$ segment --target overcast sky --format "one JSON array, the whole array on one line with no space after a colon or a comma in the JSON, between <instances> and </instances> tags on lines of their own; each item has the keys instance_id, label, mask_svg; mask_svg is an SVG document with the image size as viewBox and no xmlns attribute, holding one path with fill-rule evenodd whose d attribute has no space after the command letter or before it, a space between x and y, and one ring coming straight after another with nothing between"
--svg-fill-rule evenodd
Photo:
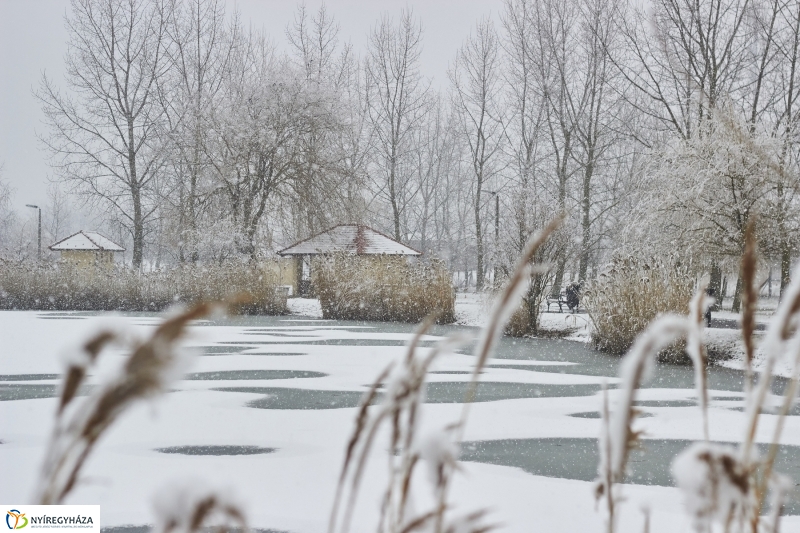
<instances>
[{"instance_id":1,"label":"overcast sky","mask_svg":"<svg viewBox=\"0 0 800 533\"><path fill-rule=\"evenodd\" d=\"M15 207L23 210L26 203L46 203L47 178L52 174L35 134L43 131L42 114L31 92L38 84L43 72L63 86L63 59L67 36L62 22L69 7L69 0L0 0L0 162L4 178L15 190ZM487 16L495 19L502 8L502 0L329 0L325 3L340 25L340 39L351 42L357 52L361 52L366 43L369 30L384 12L396 17L405 6L411 7L424 25L424 48L421 67L424 75L433 78L434 87L447 87L446 70L455 53L480 18ZM244 22L265 30L279 47L285 45L284 31L294 14L298 2L291 0L228 0L230 12L237 6ZM305 5L311 10L317 10L321 1L307 0Z\"/></svg>"}]
</instances>

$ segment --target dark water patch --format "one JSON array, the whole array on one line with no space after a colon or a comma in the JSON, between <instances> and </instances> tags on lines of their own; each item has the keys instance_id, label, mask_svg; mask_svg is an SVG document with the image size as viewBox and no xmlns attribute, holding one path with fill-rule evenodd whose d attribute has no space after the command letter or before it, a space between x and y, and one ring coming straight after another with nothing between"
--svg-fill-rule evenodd
<instances>
[{"instance_id":1,"label":"dark water patch","mask_svg":"<svg viewBox=\"0 0 800 533\"><path fill-rule=\"evenodd\" d=\"M448 374L458 375L463 374L470 374L474 373L470 371L454 370L451 370L447 371L430 371L429 374L443 374L447 375Z\"/></svg>"},{"instance_id":2,"label":"dark water patch","mask_svg":"<svg viewBox=\"0 0 800 533\"><path fill-rule=\"evenodd\" d=\"M54 384L0 384L0 401L12 401L58 397L59 393L59 386ZM84 385L78 389L78 395L82 396L87 394L92 389L92 385Z\"/></svg>"},{"instance_id":3,"label":"dark water patch","mask_svg":"<svg viewBox=\"0 0 800 533\"><path fill-rule=\"evenodd\" d=\"M712 317L710 328L723 329L741 329L741 324L739 320L734 319L714 318ZM766 331L767 327L767 324L761 323L757 323L755 327L755 331Z\"/></svg>"},{"instance_id":4,"label":"dark water patch","mask_svg":"<svg viewBox=\"0 0 800 533\"><path fill-rule=\"evenodd\" d=\"M227 371L199 372L187 374L184 379L191 380L263 380L286 379L313 378L324 377L328 375L324 373L312 371L282 370L231 370Z\"/></svg>"},{"instance_id":5,"label":"dark water patch","mask_svg":"<svg viewBox=\"0 0 800 533\"><path fill-rule=\"evenodd\" d=\"M475 402L485 402L511 399L534 398L592 396L601 390L600 385L571 385L492 382L479 382L473 400ZM427 386L425 403L463 403L470 386L469 382L431 382Z\"/></svg>"},{"instance_id":6,"label":"dark water patch","mask_svg":"<svg viewBox=\"0 0 800 533\"><path fill-rule=\"evenodd\" d=\"M358 406L363 393L358 391L342 391L301 389L272 387L225 387L212 389L216 391L265 394L265 397L251 401L245 404L249 407L264 409L289 410L319 410L328 409L351 408Z\"/></svg>"},{"instance_id":7,"label":"dark water patch","mask_svg":"<svg viewBox=\"0 0 800 533\"><path fill-rule=\"evenodd\" d=\"M10 374L8 375L0 375L0 381L29 381L52 380L60 378L60 374Z\"/></svg>"},{"instance_id":8,"label":"dark water patch","mask_svg":"<svg viewBox=\"0 0 800 533\"><path fill-rule=\"evenodd\" d=\"M564 438L546 439L513 439L465 442L461 448L461 460L516 467L534 475L586 481L592 481L597 478L598 456L598 444L596 439ZM624 482L643 485L674 486L670 470L673 459L693 442L686 440L664 440L644 439L642 443L643 449L632 449L629 462L629 473ZM794 480L800 479L800 446L780 445L774 469ZM800 514L800 502L794 500L787 503L786 514ZM768 445L758 445L762 458L768 450Z\"/></svg>"},{"instance_id":9,"label":"dark water patch","mask_svg":"<svg viewBox=\"0 0 800 533\"><path fill-rule=\"evenodd\" d=\"M358 407L363 393L358 391L343 391L269 387L220 387L212 390L227 392L239 392L265 394L265 397L248 402L246 406L265 409L296 409L303 410L349 408ZM587 396L596 394L601 388L596 385L549 385L520 383L482 382L478 384L473 398L473 402L486 402L513 399L555 397L564 397ZM463 403L470 386L470 382L432 382L427 385L425 403ZM380 402L381 394L375 400Z\"/></svg>"},{"instance_id":10,"label":"dark water patch","mask_svg":"<svg viewBox=\"0 0 800 533\"><path fill-rule=\"evenodd\" d=\"M600 413L596 411L591 411L587 412L572 413L567 416L578 418L591 419L600 419L601 417ZM640 413L636 418L649 418L655 416L651 413Z\"/></svg>"},{"instance_id":11,"label":"dark water patch","mask_svg":"<svg viewBox=\"0 0 800 533\"><path fill-rule=\"evenodd\" d=\"M221 344L236 346L244 346L239 348L240 350L247 349L255 349L264 346L281 346L290 347L299 343L286 343L254 341L247 342L239 341L225 341ZM284 352L287 354L296 355L304 355L305 353ZM250 354L248 355L270 355L267 353L262 353ZM272 353L278 353L277 351Z\"/></svg>"},{"instance_id":12,"label":"dark water patch","mask_svg":"<svg viewBox=\"0 0 800 533\"><path fill-rule=\"evenodd\" d=\"M280 322L294 322L307 323L310 325L278 325L270 327L260 327L248 328L247 331L267 332L274 331L317 330L315 329L324 330L351 331L352 330L359 331L376 329L376 326L356 325L349 324L341 321L312 319L306 320L283 320Z\"/></svg>"},{"instance_id":13,"label":"dark water patch","mask_svg":"<svg viewBox=\"0 0 800 533\"><path fill-rule=\"evenodd\" d=\"M315 338L320 336L314 333L314 330L304 330L288 331L284 330L280 331L260 331L248 330L243 334L250 335L265 335L278 337L301 338Z\"/></svg>"},{"instance_id":14,"label":"dark water patch","mask_svg":"<svg viewBox=\"0 0 800 533\"><path fill-rule=\"evenodd\" d=\"M257 446L247 445L208 445L190 446L175 446L155 449L160 453L202 456L219 456L242 455L252 455L273 453L278 449L274 448L265 448Z\"/></svg>"},{"instance_id":15,"label":"dark water patch","mask_svg":"<svg viewBox=\"0 0 800 533\"><path fill-rule=\"evenodd\" d=\"M244 350L249 348L245 346L205 346L196 348L197 350L201 351L204 356L224 355L235 354L241 353Z\"/></svg>"},{"instance_id":16,"label":"dark water patch","mask_svg":"<svg viewBox=\"0 0 800 533\"><path fill-rule=\"evenodd\" d=\"M406 346L409 340L375 339L349 338L347 339L330 339L308 340L294 340L288 343L277 340L273 341L260 341L256 344L263 345L278 345L282 344L303 345L340 346L363 346L367 347L372 346ZM437 341L420 341L418 346L425 347L429 347L435 345Z\"/></svg>"},{"instance_id":17,"label":"dark water patch","mask_svg":"<svg viewBox=\"0 0 800 533\"><path fill-rule=\"evenodd\" d=\"M86 318L87 317L69 316L38 316L37 318L41 319L50 320L85 320Z\"/></svg>"},{"instance_id":18,"label":"dark water patch","mask_svg":"<svg viewBox=\"0 0 800 533\"><path fill-rule=\"evenodd\" d=\"M782 407L774 406L769 408L763 409L761 411L762 414L773 415L778 415ZM787 413L787 416L800 416L800 404L795 403ZM741 412L745 412L746 408L743 406L738 406L734 407L724 407L727 409L733 411Z\"/></svg>"},{"instance_id":19,"label":"dark water patch","mask_svg":"<svg viewBox=\"0 0 800 533\"><path fill-rule=\"evenodd\" d=\"M257 352L255 353L250 353L246 355L261 356L294 356L309 355L304 352Z\"/></svg>"},{"instance_id":20,"label":"dark water patch","mask_svg":"<svg viewBox=\"0 0 800 533\"><path fill-rule=\"evenodd\" d=\"M644 407L694 407L698 405L697 401L693 400L650 400L648 401L638 401L634 402L634 405Z\"/></svg>"},{"instance_id":21,"label":"dark water patch","mask_svg":"<svg viewBox=\"0 0 800 533\"><path fill-rule=\"evenodd\" d=\"M153 526L147 525L121 525L123 526L103 527L100 528L101 533L150 533L154 529Z\"/></svg>"},{"instance_id":22,"label":"dark water patch","mask_svg":"<svg viewBox=\"0 0 800 533\"><path fill-rule=\"evenodd\" d=\"M577 363L569 366L530 366L518 365L520 370L579 375L617 377L619 373L620 356L594 350L588 343L558 339L520 338L502 337L498 343L494 358L503 360L507 359ZM694 373L691 365L681 365L665 363L660 363L654 366L653 377L641 385L641 388L655 388L694 389ZM744 384L744 372L714 365L707 368L708 388L712 390L742 392ZM772 393L781 394L788 382L786 378L776 377L773 382ZM430 334L440 334L437 330ZM511 365L499 365L507 368Z\"/></svg>"},{"instance_id":23,"label":"dark water patch","mask_svg":"<svg viewBox=\"0 0 800 533\"><path fill-rule=\"evenodd\" d=\"M11 401L46 398L52 398L57 396L57 385L42 384L28 385L0 384L0 401Z\"/></svg>"},{"instance_id":24,"label":"dark water patch","mask_svg":"<svg viewBox=\"0 0 800 533\"><path fill-rule=\"evenodd\" d=\"M489 368L505 369L553 373L570 374L569 370L579 365L562 364L564 365L517 365L495 364L485 365Z\"/></svg>"}]
</instances>

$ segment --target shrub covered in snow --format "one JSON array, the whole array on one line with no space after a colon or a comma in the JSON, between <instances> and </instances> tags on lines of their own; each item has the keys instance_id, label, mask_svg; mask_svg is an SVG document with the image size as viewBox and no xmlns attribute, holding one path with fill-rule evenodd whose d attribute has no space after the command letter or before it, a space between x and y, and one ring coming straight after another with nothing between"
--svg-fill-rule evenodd
<instances>
[{"instance_id":1,"label":"shrub covered in snow","mask_svg":"<svg viewBox=\"0 0 800 533\"><path fill-rule=\"evenodd\" d=\"M312 267L312 285L320 301L324 318L334 319L419 322L431 313L438 313L437 322L442 323L453 323L455 296L451 274L441 262L410 262L405 258L393 256L363 256L344 254L333 254L316 259Z\"/></svg>"},{"instance_id":2,"label":"shrub covered in snow","mask_svg":"<svg viewBox=\"0 0 800 533\"><path fill-rule=\"evenodd\" d=\"M190 303L205 300L219 300L239 294L248 294L252 301L242 307L241 312L249 314L287 314L286 295L277 290L278 281L272 272L243 263L228 263L221 265L183 266L172 269L141 273L126 269L81 271L64 264L35 266L21 263L0 262L0 309L78 310L160 311L176 303Z\"/></svg>"},{"instance_id":3,"label":"shrub covered in snow","mask_svg":"<svg viewBox=\"0 0 800 533\"><path fill-rule=\"evenodd\" d=\"M677 261L653 259L643 260L630 257L623 259L615 259L607 270L589 284L584 294L583 302L593 322L592 343L600 350L621 354L631 347L635 339L658 315L671 312L682 314L686 312L693 290L693 275L686 266Z\"/></svg>"}]
</instances>

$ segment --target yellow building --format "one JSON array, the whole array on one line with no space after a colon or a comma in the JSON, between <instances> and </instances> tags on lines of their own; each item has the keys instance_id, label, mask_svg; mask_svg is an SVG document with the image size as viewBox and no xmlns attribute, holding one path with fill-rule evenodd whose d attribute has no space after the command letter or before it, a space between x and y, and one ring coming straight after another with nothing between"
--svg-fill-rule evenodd
<instances>
[{"instance_id":1,"label":"yellow building","mask_svg":"<svg viewBox=\"0 0 800 533\"><path fill-rule=\"evenodd\" d=\"M319 255L338 253L345 253L357 256L362 260L373 262L378 265L389 260L404 260L409 257L422 256L421 252L407 246L367 226L354 224L342 224L298 242L278 252L283 258L291 258L293 262L285 263L286 278L293 287L294 294L307 295L310 290L310 271L312 258Z\"/></svg>"},{"instance_id":2,"label":"yellow building","mask_svg":"<svg viewBox=\"0 0 800 533\"><path fill-rule=\"evenodd\" d=\"M80 231L50 246L49 249L60 252L61 261L74 266L79 270L86 271L98 269L112 269L114 262L114 253L125 251L122 247L97 232Z\"/></svg>"}]
</instances>

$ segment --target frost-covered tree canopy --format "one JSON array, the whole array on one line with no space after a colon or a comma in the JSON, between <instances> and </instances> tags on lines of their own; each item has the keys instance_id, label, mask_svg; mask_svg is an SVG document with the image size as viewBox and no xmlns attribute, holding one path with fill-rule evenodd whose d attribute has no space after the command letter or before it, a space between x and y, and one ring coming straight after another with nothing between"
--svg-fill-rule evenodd
<instances>
[{"instance_id":1,"label":"frost-covered tree canopy","mask_svg":"<svg viewBox=\"0 0 800 533\"><path fill-rule=\"evenodd\" d=\"M616 252L685 255L716 280L735 274L747 220L757 216L759 245L785 288L800 234L797 123L800 18L797 5L764 0L759 2L657 0L649 9L601 0L506 0L498 16L478 21L442 75L428 80L419 67L426 43L425 22L411 10L385 13L370 29L364 49L355 49L339 28L336 9L299 7L283 35L267 35L216 0L73 0L67 13L66 79L43 78L37 93L48 121L42 132L60 189L44 208L46 241L67 229L101 229L123 244L134 266L223 261L236 257L255 259L340 223L366 224L445 262L463 286L501 282L530 234L564 210L566 243L551 258L553 269L544 293L553 295L569 281L594 279ZM4 258L27 258L34 231L30 213L4 210ZM91 212L94 228L80 228L73 212Z\"/></svg>"}]
</instances>

